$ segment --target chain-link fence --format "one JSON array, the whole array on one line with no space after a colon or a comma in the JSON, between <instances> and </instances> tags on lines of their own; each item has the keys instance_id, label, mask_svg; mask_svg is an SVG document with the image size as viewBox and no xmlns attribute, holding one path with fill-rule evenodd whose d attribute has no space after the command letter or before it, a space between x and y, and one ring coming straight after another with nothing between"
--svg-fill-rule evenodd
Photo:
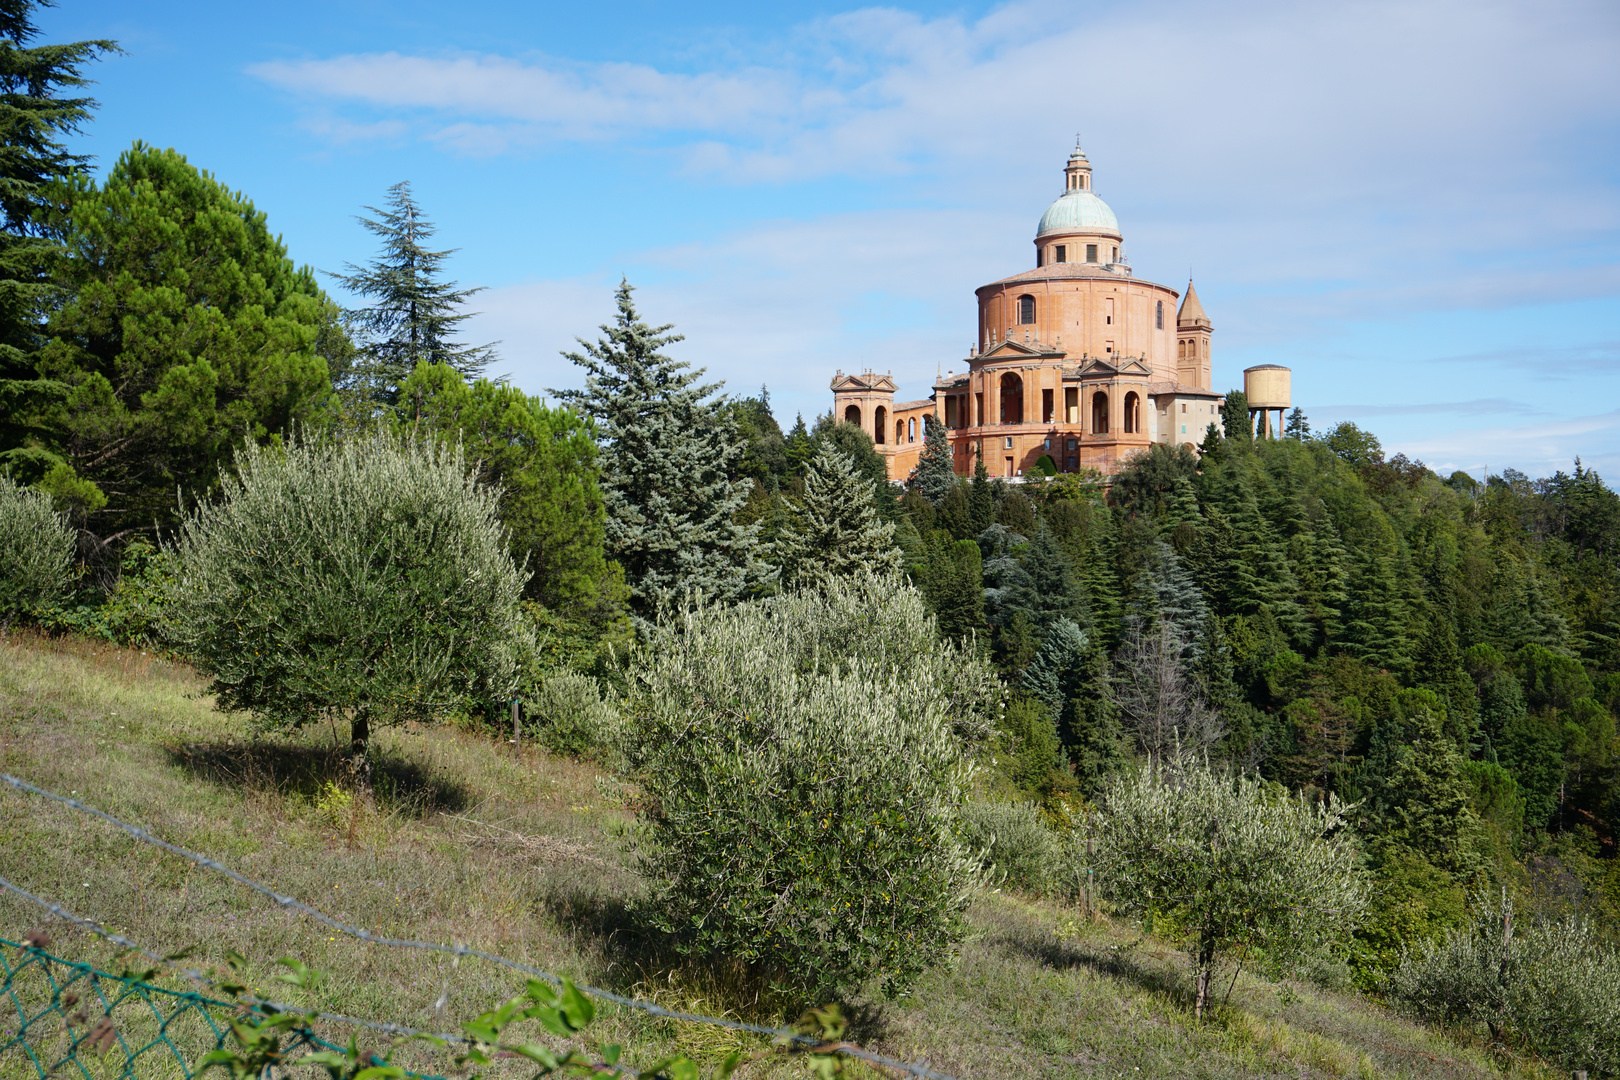
<instances>
[{"instance_id":1,"label":"chain-link fence","mask_svg":"<svg viewBox=\"0 0 1620 1080\"><path fill-rule=\"evenodd\" d=\"M251 1007L155 984L151 972L112 973L52 955L32 941L14 942L0 937L0 1007L0 1078L66 1078L81 1080L159 1080L197 1077L206 1067L205 1056L232 1045L231 1021L251 1018ZM268 1075L277 1075L313 1050L342 1051L307 1028L290 1028L277 1043ZM420 1080L441 1080L407 1072Z\"/></svg>"}]
</instances>

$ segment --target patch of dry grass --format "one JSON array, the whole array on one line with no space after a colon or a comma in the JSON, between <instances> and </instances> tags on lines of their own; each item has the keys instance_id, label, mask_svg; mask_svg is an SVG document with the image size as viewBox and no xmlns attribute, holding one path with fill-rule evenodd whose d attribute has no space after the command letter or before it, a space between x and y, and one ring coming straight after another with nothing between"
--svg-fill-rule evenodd
<instances>
[{"instance_id":1,"label":"patch of dry grass","mask_svg":"<svg viewBox=\"0 0 1620 1080\"><path fill-rule=\"evenodd\" d=\"M780 1021L727 970L671 967L625 916L643 886L624 850L626 793L596 768L449 728L383 731L378 736L375 792L366 798L350 786L339 733L315 728L295 738L251 738L242 719L218 713L196 673L158 657L96 643L15 635L0 638L0 768L51 790L72 794L183 846L208 854L340 919L396 936L464 943L687 1011ZM1181 955L1125 927L1082 920L1055 905L988 893L969 912L974 931L955 965L929 972L909 999L854 1008L854 1035L863 1045L962 1077L1486 1077L1500 1067L1482 1053L1392 1016L1363 998L1290 984L1286 990L1246 974L1237 980L1229 1006L1205 1025L1192 1022ZM229 948L255 960L255 984L267 984L277 957L295 956L329 973L313 1005L442 1031L519 989L515 973L435 954L368 946L283 911L227 880L136 842L99 821L7 791L0 796L0 874L163 952L195 944L199 963L217 962ZM637 1061L678 1048L707 1060L765 1047L758 1037L609 1011L593 1034L630 1045ZM14 938L43 920L16 897L0 896L0 931ZM58 954L111 963L105 945L57 927ZM776 1056L745 1066L745 1077L802 1075L799 1063Z\"/></svg>"}]
</instances>

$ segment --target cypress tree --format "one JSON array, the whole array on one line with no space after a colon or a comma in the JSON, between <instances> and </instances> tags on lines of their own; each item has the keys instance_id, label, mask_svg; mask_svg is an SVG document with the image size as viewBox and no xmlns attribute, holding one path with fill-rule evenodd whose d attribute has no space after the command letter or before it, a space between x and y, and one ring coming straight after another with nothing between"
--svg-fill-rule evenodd
<instances>
[{"instance_id":1,"label":"cypress tree","mask_svg":"<svg viewBox=\"0 0 1620 1080\"><path fill-rule=\"evenodd\" d=\"M82 173L91 158L70 152L61 140L80 131L98 104L93 98L71 95L91 82L82 74L88 63L103 53L121 51L112 40L92 40L63 45L31 45L39 33L31 19L38 4L24 0L0 2L0 468L27 482L36 481L53 468L66 468L58 428L50 422L51 406L68 398L70 384L37 371L37 353L44 340L40 327L53 304L57 286L53 276L65 255L62 220L45 212L49 187Z\"/></svg>"},{"instance_id":2,"label":"cypress tree","mask_svg":"<svg viewBox=\"0 0 1620 1080\"><path fill-rule=\"evenodd\" d=\"M969 494L970 512L970 525L973 537L977 538L993 523L995 514L995 502L986 464L983 459L982 443L975 457L975 469Z\"/></svg>"},{"instance_id":3,"label":"cypress tree","mask_svg":"<svg viewBox=\"0 0 1620 1080\"><path fill-rule=\"evenodd\" d=\"M731 478L742 449L721 402L713 397L719 384L699 384L703 371L659 353L660 348L683 339L668 326L648 327L636 311L628 281L616 289L617 316L595 345L581 341L584 351L563 354L586 371L586 389L553 391L559 399L592 418L601 449L602 487L606 509L605 544L609 556L623 566L635 616L648 621L684 603L733 602L770 585L777 573L758 559L759 524L742 526L734 520L753 482Z\"/></svg>"},{"instance_id":4,"label":"cypress tree","mask_svg":"<svg viewBox=\"0 0 1620 1080\"><path fill-rule=\"evenodd\" d=\"M1227 393L1221 409L1221 417L1225 438L1240 444L1248 444L1253 442L1253 429L1250 423L1246 394L1242 391L1232 390Z\"/></svg>"},{"instance_id":5,"label":"cypress tree","mask_svg":"<svg viewBox=\"0 0 1620 1080\"><path fill-rule=\"evenodd\" d=\"M924 570L919 576L919 587L930 610L937 616L940 634L960 643L985 626L982 556L979 546L972 540L954 540L945 532L936 530L925 541Z\"/></svg>"},{"instance_id":6,"label":"cypress tree","mask_svg":"<svg viewBox=\"0 0 1620 1080\"><path fill-rule=\"evenodd\" d=\"M357 374L368 383L372 395L392 405L397 399L397 387L423 362L447 365L469 380L479 374L496 355L491 345L473 346L453 340L458 326L473 314L460 310L467 300L483 288L460 289L457 282L436 280L452 250L432 251L423 246L437 231L415 200L408 181L395 184L389 190L385 208L366 207L377 219L359 217L361 224L382 241L382 252L363 268L347 262L348 274L328 274L349 290L376 302L348 313L352 324L361 336L364 359Z\"/></svg>"},{"instance_id":7,"label":"cypress tree","mask_svg":"<svg viewBox=\"0 0 1620 1080\"><path fill-rule=\"evenodd\" d=\"M909 488L936 504L956 487L957 479L954 470L954 460L946 435L945 427L930 414L924 417L925 439L919 462L908 481Z\"/></svg>"},{"instance_id":8,"label":"cypress tree","mask_svg":"<svg viewBox=\"0 0 1620 1080\"><path fill-rule=\"evenodd\" d=\"M895 527L880 519L872 503L870 483L856 472L851 460L829 442L823 442L809 465L802 504L785 541L783 561L787 583L796 586L867 572L883 574L897 572L901 566L901 552L895 544Z\"/></svg>"}]
</instances>

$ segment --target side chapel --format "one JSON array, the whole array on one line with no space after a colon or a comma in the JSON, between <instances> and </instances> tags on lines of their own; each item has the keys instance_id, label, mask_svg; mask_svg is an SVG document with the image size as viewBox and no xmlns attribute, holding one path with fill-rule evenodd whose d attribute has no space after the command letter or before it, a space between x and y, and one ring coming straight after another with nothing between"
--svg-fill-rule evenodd
<instances>
[{"instance_id":1,"label":"side chapel","mask_svg":"<svg viewBox=\"0 0 1620 1080\"><path fill-rule=\"evenodd\" d=\"M1221 395L1211 390L1211 324L1190 281L1185 293L1132 276L1115 213L1093 191L1091 163L1077 144L1065 167L1065 192L1042 214L1035 238L1035 268L978 288L978 338L965 360L967 371L941 376L927 399L895 402L897 386L889 375L838 372L832 381L834 415L867 431L888 462L890 479L903 481L920 461L926 415L944 424L959 475L970 475L981 453L991 475L1016 478L1038 465L1057 473L1091 467L1109 475L1152 442L1183 443L1196 449L1210 423L1220 424Z\"/></svg>"}]
</instances>

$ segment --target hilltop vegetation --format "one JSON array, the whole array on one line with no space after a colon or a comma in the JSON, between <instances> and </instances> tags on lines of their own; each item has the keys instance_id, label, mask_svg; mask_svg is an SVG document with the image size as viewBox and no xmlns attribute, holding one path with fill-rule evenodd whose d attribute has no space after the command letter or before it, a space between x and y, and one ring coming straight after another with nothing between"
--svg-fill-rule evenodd
<instances>
[{"instance_id":1,"label":"hilltop vegetation","mask_svg":"<svg viewBox=\"0 0 1620 1080\"><path fill-rule=\"evenodd\" d=\"M29 73L25 154L0 157L0 401L0 618L7 628L6 767L75 791L317 899L327 896L425 935L501 942L612 985L777 1022L835 1000L865 1038L967 1075L1072 1075L1075 1071L1347 1075L1558 1066L1620 1073L1620 498L1580 462L1550 478L1439 476L1348 422L1315 437L1298 409L1282 439L1254 439L1238 393L1196 453L1157 444L1110 477L958 478L937 424L915 475L894 486L868 436L828 415L781 430L768 396L734 397L664 350L680 336L643 320L626 281L597 340L570 354L582 382L546 401L480 375L496 354L457 337L469 291L441 278L446 257L406 183L367 224L383 250L341 278L371 306L344 311L293 261L253 204L174 152L136 144L97 182L61 144L94 104L69 94L104 41L29 51L28 4L0 20ZM82 829L7 807L16 836L4 868L177 948L177 929L267 959L282 936L338 975L332 1005L421 1021L427 975L390 969L267 912L225 935L234 901ZM80 865L148 887L71 893ZM1390 1017L1366 994L1451 1031L1463 1047ZM514 698L526 750L503 752ZM626 1029L655 1045L693 1033Z\"/></svg>"}]
</instances>

